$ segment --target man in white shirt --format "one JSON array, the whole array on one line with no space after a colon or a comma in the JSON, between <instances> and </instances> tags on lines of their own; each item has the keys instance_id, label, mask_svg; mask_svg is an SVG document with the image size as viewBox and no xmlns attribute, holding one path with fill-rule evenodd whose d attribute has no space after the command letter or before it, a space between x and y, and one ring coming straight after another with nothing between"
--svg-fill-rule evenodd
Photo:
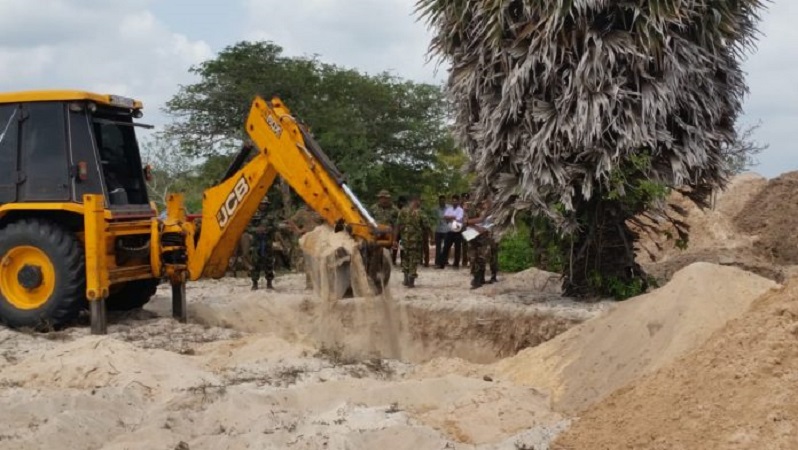
<instances>
[{"instance_id":1,"label":"man in white shirt","mask_svg":"<svg viewBox=\"0 0 798 450\"><path fill-rule=\"evenodd\" d=\"M448 255L453 245L455 247L454 262L453 267L458 270L461 259L462 226L464 217L464 211L460 204L460 197L453 194L451 204L446 209L444 213L444 219L450 228L445 237L443 250L437 265L438 269L443 269L448 262ZM460 229L456 231L452 230L453 225L460 224Z\"/></svg>"},{"instance_id":2,"label":"man in white shirt","mask_svg":"<svg viewBox=\"0 0 798 450\"><path fill-rule=\"evenodd\" d=\"M434 263L436 267L444 266L444 261L448 260L448 254L444 255L443 251L445 238L449 230L448 222L444 218L449 207L449 206L446 202L446 195L440 195L438 199L438 206L435 211L436 215L435 242L435 256Z\"/></svg>"}]
</instances>

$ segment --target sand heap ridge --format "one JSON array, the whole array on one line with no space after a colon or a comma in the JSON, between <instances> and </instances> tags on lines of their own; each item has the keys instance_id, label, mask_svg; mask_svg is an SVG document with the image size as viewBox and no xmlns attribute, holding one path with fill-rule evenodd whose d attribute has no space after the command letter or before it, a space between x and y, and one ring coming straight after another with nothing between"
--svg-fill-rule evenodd
<instances>
[{"instance_id":1,"label":"sand heap ridge","mask_svg":"<svg viewBox=\"0 0 798 450\"><path fill-rule=\"evenodd\" d=\"M662 282L666 282L679 270L695 262L700 261L743 268L776 281L783 281L782 270L774 265L771 259L762 257L755 249L755 238L740 231L735 223L735 218L767 186L767 180L758 174L744 173L732 178L726 188L715 195L709 208L701 208L687 197L675 191L667 199L666 215L685 223L689 230L689 241L686 249L677 245L677 233L675 228L664 220L659 223L646 217L639 218L645 223L654 227L655 232L641 231L641 236L636 245L638 262L653 276Z\"/></svg>"},{"instance_id":2,"label":"sand heap ridge","mask_svg":"<svg viewBox=\"0 0 798 450\"><path fill-rule=\"evenodd\" d=\"M675 360L705 342L714 331L725 325L727 321L744 313L754 299L778 284L774 282L736 268L719 266L707 263L695 263L677 273L667 285L648 294L619 304L613 310L598 318L584 323L539 346L522 351L516 356L497 363L497 370L505 377L519 383L543 388L551 394L553 408L568 413L576 413L602 399L621 387Z\"/></svg>"},{"instance_id":3,"label":"sand heap ridge","mask_svg":"<svg viewBox=\"0 0 798 450\"><path fill-rule=\"evenodd\" d=\"M798 378L798 279L793 278L783 289L767 294L756 301L749 312L727 324L694 352L625 389L618 392L586 411L573 429L562 438L557 448L564 449L592 448L597 449L623 448L654 449L698 448L706 450L753 449L798 449L798 436L795 432L795 424L798 417L798 405L795 401L795 388Z\"/></svg>"},{"instance_id":4,"label":"sand heap ridge","mask_svg":"<svg viewBox=\"0 0 798 450\"><path fill-rule=\"evenodd\" d=\"M734 223L741 231L754 235L757 241L756 248L759 254L778 264L789 265L798 265L798 236L795 232L795 220L798 215L798 172L791 172L769 181L764 189L748 203L742 211L734 217Z\"/></svg>"}]
</instances>

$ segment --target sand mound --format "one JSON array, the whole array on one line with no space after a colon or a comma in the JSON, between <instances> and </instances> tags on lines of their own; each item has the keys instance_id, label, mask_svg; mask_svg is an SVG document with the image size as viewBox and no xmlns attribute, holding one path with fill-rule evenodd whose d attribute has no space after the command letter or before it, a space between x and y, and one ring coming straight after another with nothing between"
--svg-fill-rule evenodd
<instances>
[{"instance_id":1,"label":"sand mound","mask_svg":"<svg viewBox=\"0 0 798 450\"><path fill-rule=\"evenodd\" d=\"M560 297L562 294L562 278L559 274L543 271L535 268L531 268L520 272L504 276L500 282L483 288L484 293L489 296L502 294L515 293L521 293L527 296L534 295L542 298L551 297Z\"/></svg>"},{"instance_id":2,"label":"sand mound","mask_svg":"<svg viewBox=\"0 0 798 450\"><path fill-rule=\"evenodd\" d=\"M152 393L171 390L178 386L187 387L199 385L213 380L196 365L184 357L168 351L153 349L145 349L108 337L89 336L78 339L28 358L15 365L0 371L0 385L6 385L29 388L48 389L89 389L112 387L124 388L135 384L146 389Z\"/></svg>"},{"instance_id":3,"label":"sand mound","mask_svg":"<svg viewBox=\"0 0 798 450\"><path fill-rule=\"evenodd\" d=\"M714 200L714 208L702 209L687 197L674 191L667 200L666 215L682 221L689 226L689 243L686 249L678 248L676 240L676 230L663 220L660 225L644 218L644 222L655 225L657 232L653 234L644 233L638 243L638 259L642 264L663 262L680 258L686 263L679 268L689 265L689 259L683 256L694 254L705 254L709 251L732 249L751 248L752 239L739 233L732 220L753 198L762 191L767 183L765 178L752 172L735 176L729 183L724 191L719 192Z\"/></svg>"},{"instance_id":4,"label":"sand mound","mask_svg":"<svg viewBox=\"0 0 798 450\"><path fill-rule=\"evenodd\" d=\"M718 449L798 449L798 404L795 400L795 387L798 380L798 279L792 279L785 288L766 295L756 301L749 312L725 326L695 352L647 377L632 387L624 389L587 411L573 429L561 439L558 449L592 448L679 449L683 448Z\"/></svg>"},{"instance_id":5,"label":"sand mound","mask_svg":"<svg viewBox=\"0 0 798 450\"><path fill-rule=\"evenodd\" d=\"M575 413L598 401L632 381L669 363L705 342L713 332L723 326L727 321L740 315L748 308L753 300L769 289L776 286L774 282L736 268L718 266L706 263L696 263L678 272L667 285L651 293L620 304L604 316L584 323L537 347L525 350L514 357L498 362L497 372L516 382L544 388L551 394L553 407L560 411Z\"/></svg>"},{"instance_id":6,"label":"sand mound","mask_svg":"<svg viewBox=\"0 0 798 450\"><path fill-rule=\"evenodd\" d=\"M770 181L764 189L750 201L742 211L737 214L734 220L736 225L740 230L758 236L758 241L756 247L761 254L780 264L798 264L798 236L795 232L795 219L798 215L798 172L790 172Z\"/></svg>"},{"instance_id":7,"label":"sand mound","mask_svg":"<svg viewBox=\"0 0 798 450\"><path fill-rule=\"evenodd\" d=\"M760 194L768 184L768 179L756 173L748 172L736 176L730 180L725 190L719 193L716 199L714 209L727 218L733 218L743 210L753 198Z\"/></svg>"}]
</instances>

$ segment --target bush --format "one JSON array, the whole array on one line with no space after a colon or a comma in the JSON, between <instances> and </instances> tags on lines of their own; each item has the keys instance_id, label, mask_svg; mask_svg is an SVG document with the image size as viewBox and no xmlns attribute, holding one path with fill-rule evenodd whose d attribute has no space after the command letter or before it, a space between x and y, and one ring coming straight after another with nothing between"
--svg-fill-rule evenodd
<instances>
[{"instance_id":1,"label":"bush","mask_svg":"<svg viewBox=\"0 0 798 450\"><path fill-rule=\"evenodd\" d=\"M521 224L512 232L504 236L499 245L499 265L500 271L509 273L522 271L534 266L534 252L529 239L529 231L526 225Z\"/></svg>"}]
</instances>

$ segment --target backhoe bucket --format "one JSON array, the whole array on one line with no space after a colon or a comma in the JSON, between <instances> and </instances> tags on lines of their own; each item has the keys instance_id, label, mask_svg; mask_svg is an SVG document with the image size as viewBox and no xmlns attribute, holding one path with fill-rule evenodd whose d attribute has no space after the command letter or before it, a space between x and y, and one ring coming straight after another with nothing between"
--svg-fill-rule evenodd
<instances>
[{"instance_id":1,"label":"backhoe bucket","mask_svg":"<svg viewBox=\"0 0 798 450\"><path fill-rule=\"evenodd\" d=\"M300 245L304 254L305 270L309 275L312 282L314 293L324 301L334 301L349 297L367 297L381 294L387 286L390 277L391 265L390 257L386 249L373 244L359 243L345 232L337 232L324 224L300 238Z\"/></svg>"}]
</instances>

